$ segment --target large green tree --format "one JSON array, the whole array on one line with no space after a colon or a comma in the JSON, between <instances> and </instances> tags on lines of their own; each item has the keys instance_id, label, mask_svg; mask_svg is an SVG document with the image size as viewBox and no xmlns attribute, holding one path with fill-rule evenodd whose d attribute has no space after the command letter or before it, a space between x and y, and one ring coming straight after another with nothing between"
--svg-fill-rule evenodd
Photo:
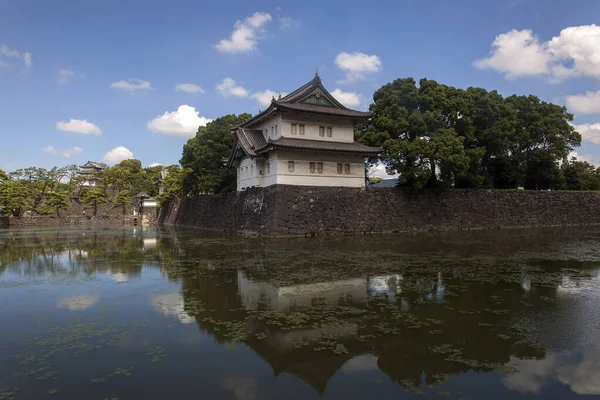
<instances>
[{"instance_id":1,"label":"large green tree","mask_svg":"<svg viewBox=\"0 0 600 400\"><path fill-rule=\"evenodd\" d=\"M30 201L28 197L23 182L11 179L7 179L0 183L0 213L2 214L20 216L25 210L29 209Z\"/></svg>"},{"instance_id":2,"label":"large green tree","mask_svg":"<svg viewBox=\"0 0 600 400\"><path fill-rule=\"evenodd\" d=\"M480 88L459 89L440 84L432 80L422 79L418 86L412 78L394 80L374 93L374 102L370 108L373 116L369 122L357 130L357 140L368 145L382 146L384 150L381 160L386 165L388 172L400 174L400 184L414 187L435 186L515 188L522 185L532 188L558 187L563 183L558 163L581 142L581 137L569 123L574 117L563 107L541 101L536 96L512 96L505 99L495 91L490 92Z\"/></svg>"},{"instance_id":3,"label":"large green tree","mask_svg":"<svg viewBox=\"0 0 600 400\"><path fill-rule=\"evenodd\" d=\"M126 208L130 206L132 201L130 193L127 189L123 189L125 190L121 190L113 200L112 207L113 208L121 207L124 216L126 213Z\"/></svg>"},{"instance_id":4,"label":"large green tree","mask_svg":"<svg viewBox=\"0 0 600 400\"><path fill-rule=\"evenodd\" d=\"M235 188L236 170L227 168L226 161L231 153L234 139L231 130L231 126L239 124L250 118L250 114L235 115L231 114L216 119L205 126L201 126L195 136L184 145L182 157L179 163L185 168L185 174L183 178L183 192L190 195L211 194L218 194Z\"/></svg>"},{"instance_id":5,"label":"large green tree","mask_svg":"<svg viewBox=\"0 0 600 400\"><path fill-rule=\"evenodd\" d=\"M567 190L600 190L600 169L589 163L584 161L579 161L575 158L568 161L564 161L561 167L562 173L564 177L564 188Z\"/></svg>"},{"instance_id":6,"label":"large green tree","mask_svg":"<svg viewBox=\"0 0 600 400\"><path fill-rule=\"evenodd\" d=\"M400 182L404 185L418 187L451 184L454 176L466 174L469 166L469 157L464 148L465 137L458 135L455 126L460 118L460 97L457 90L430 80L422 79L418 88L413 78L395 80L375 92L374 101L370 109L373 115L369 126L359 138L361 142L372 145L382 145L384 150L382 157L388 171L400 173Z\"/></svg>"},{"instance_id":7,"label":"large green tree","mask_svg":"<svg viewBox=\"0 0 600 400\"><path fill-rule=\"evenodd\" d=\"M67 194L62 192L57 191L53 191L48 193L45 200L38 207L38 212L42 214L49 214L55 212L59 218L60 216L60 211L69 208L70 206L69 198Z\"/></svg>"},{"instance_id":8,"label":"large green tree","mask_svg":"<svg viewBox=\"0 0 600 400\"><path fill-rule=\"evenodd\" d=\"M98 206L104 203L108 203L108 198L105 187L101 185L91 188L84 188L80 193L80 201L86 208L90 208L94 210L92 215L97 216Z\"/></svg>"},{"instance_id":9,"label":"large green tree","mask_svg":"<svg viewBox=\"0 0 600 400\"><path fill-rule=\"evenodd\" d=\"M548 169L558 170L558 164L576 147L581 145L581 136L570 123L573 119L573 115L567 112L566 107L544 102L535 96L513 96L506 98L506 102L511 108L513 114L515 129L510 132L507 143L507 149L518 183L532 189L539 189L541 184L548 179Z\"/></svg>"},{"instance_id":10,"label":"large green tree","mask_svg":"<svg viewBox=\"0 0 600 400\"><path fill-rule=\"evenodd\" d=\"M165 168L166 172L166 176L162 180L160 183L160 193L157 198L161 203L168 199L171 199L177 197L181 194L183 186L183 179L185 175L186 171L178 165L172 165Z\"/></svg>"}]
</instances>

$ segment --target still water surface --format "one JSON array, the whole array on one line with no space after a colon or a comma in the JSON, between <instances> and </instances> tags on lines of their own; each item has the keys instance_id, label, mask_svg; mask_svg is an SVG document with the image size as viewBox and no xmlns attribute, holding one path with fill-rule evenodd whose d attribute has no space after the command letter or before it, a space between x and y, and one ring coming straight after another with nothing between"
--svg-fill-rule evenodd
<instances>
[{"instance_id":1,"label":"still water surface","mask_svg":"<svg viewBox=\"0 0 600 400\"><path fill-rule=\"evenodd\" d=\"M132 229L66 229L0 230L0 399L238 399L392 399L412 398L489 399L563 399L600 397L600 228L556 230L501 231L435 235L268 240L207 236L188 230Z\"/></svg>"}]
</instances>

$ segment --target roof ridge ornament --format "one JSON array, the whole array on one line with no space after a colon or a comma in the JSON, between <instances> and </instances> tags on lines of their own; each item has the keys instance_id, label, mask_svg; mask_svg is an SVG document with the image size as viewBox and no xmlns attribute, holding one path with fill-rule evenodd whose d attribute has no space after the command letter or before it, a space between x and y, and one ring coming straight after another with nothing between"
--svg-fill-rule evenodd
<instances>
[{"instance_id":1,"label":"roof ridge ornament","mask_svg":"<svg viewBox=\"0 0 600 400\"><path fill-rule=\"evenodd\" d=\"M318 68L315 73L315 75L314 80L320 83L321 81L320 77L318 73Z\"/></svg>"}]
</instances>

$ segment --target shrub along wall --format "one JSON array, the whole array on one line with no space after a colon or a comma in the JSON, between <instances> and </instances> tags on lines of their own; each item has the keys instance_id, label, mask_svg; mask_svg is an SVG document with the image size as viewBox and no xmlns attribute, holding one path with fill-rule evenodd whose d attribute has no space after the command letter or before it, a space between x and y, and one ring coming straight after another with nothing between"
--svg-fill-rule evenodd
<instances>
[{"instance_id":1,"label":"shrub along wall","mask_svg":"<svg viewBox=\"0 0 600 400\"><path fill-rule=\"evenodd\" d=\"M125 217L121 207L112 209L110 203L99 205L97 211L96 216L94 216L94 209L86 208L76 200L71 200L71 205L68 209L60 210L60 217L56 213L49 215L37 215L30 213L20 217L7 217L7 225L11 227L40 226L79 225L101 225L105 226L116 225L120 225L130 222L132 214L131 208L126 209ZM0 222L0 228L2 223Z\"/></svg>"},{"instance_id":2,"label":"shrub along wall","mask_svg":"<svg viewBox=\"0 0 600 400\"><path fill-rule=\"evenodd\" d=\"M312 187L278 185L236 193L231 193L222 197L204 196L171 201L163 206L160 212L159 223L167 225L186 226L208 230L272 236L330 234L385 233L528 227L586 225L600 224L600 193L590 192L545 192L506 190L450 190L443 192L428 190L421 191L393 188L380 188L376 189Z\"/></svg>"}]
</instances>

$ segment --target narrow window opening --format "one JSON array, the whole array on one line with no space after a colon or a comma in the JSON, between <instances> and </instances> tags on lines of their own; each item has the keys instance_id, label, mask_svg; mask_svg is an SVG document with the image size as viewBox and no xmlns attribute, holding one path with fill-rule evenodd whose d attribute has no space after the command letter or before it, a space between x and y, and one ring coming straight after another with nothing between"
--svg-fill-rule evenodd
<instances>
[{"instance_id":1,"label":"narrow window opening","mask_svg":"<svg viewBox=\"0 0 600 400\"><path fill-rule=\"evenodd\" d=\"M320 137L324 137L325 133L325 128L324 126L320 126L319 129L319 135Z\"/></svg>"},{"instance_id":2,"label":"narrow window opening","mask_svg":"<svg viewBox=\"0 0 600 400\"><path fill-rule=\"evenodd\" d=\"M310 173L315 173L315 162L310 162L309 166L310 170Z\"/></svg>"},{"instance_id":3,"label":"narrow window opening","mask_svg":"<svg viewBox=\"0 0 600 400\"><path fill-rule=\"evenodd\" d=\"M324 163L321 162L317 163L317 172L320 174L324 173L323 172L323 164Z\"/></svg>"},{"instance_id":4,"label":"narrow window opening","mask_svg":"<svg viewBox=\"0 0 600 400\"><path fill-rule=\"evenodd\" d=\"M350 174L350 164L345 164L344 166L345 174Z\"/></svg>"},{"instance_id":5,"label":"narrow window opening","mask_svg":"<svg viewBox=\"0 0 600 400\"><path fill-rule=\"evenodd\" d=\"M299 126L299 133L300 135L304 135L305 133L305 125L301 124Z\"/></svg>"},{"instance_id":6,"label":"narrow window opening","mask_svg":"<svg viewBox=\"0 0 600 400\"><path fill-rule=\"evenodd\" d=\"M343 164L339 163L337 165L337 172L338 174L342 174L342 165Z\"/></svg>"},{"instance_id":7,"label":"narrow window opening","mask_svg":"<svg viewBox=\"0 0 600 400\"><path fill-rule=\"evenodd\" d=\"M291 124L291 133L292 135L296 135L297 133L297 124Z\"/></svg>"},{"instance_id":8,"label":"narrow window opening","mask_svg":"<svg viewBox=\"0 0 600 400\"><path fill-rule=\"evenodd\" d=\"M290 172L294 172L294 161L289 161L288 164L288 171Z\"/></svg>"},{"instance_id":9,"label":"narrow window opening","mask_svg":"<svg viewBox=\"0 0 600 400\"><path fill-rule=\"evenodd\" d=\"M270 163L267 163L267 174L270 174Z\"/></svg>"},{"instance_id":10,"label":"narrow window opening","mask_svg":"<svg viewBox=\"0 0 600 400\"><path fill-rule=\"evenodd\" d=\"M327 127L327 137L331 138L332 136L332 127Z\"/></svg>"}]
</instances>

